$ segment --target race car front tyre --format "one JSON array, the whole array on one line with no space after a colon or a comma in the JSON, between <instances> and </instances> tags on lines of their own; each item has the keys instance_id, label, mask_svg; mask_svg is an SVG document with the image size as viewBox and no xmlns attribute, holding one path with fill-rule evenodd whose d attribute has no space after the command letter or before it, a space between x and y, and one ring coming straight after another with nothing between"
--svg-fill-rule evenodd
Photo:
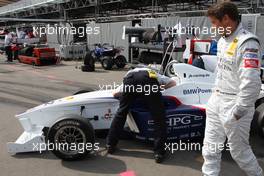
<instances>
[{"instance_id":1,"label":"race car front tyre","mask_svg":"<svg viewBox=\"0 0 264 176\"><path fill-rule=\"evenodd\" d=\"M49 129L48 136L48 142L49 148L53 153L54 155L63 160L69 161L80 160L85 158L93 149L95 138L94 130L88 119L81 117L73 115L74 116L70 117L63 118L57 122Z\"/></svg>"},{"instance_id":2,"label":"race car front tyre","mask_svg":"<svg viewBox=\"0 0 264 176\"><path fill-rule=\"evenodd\" d=\"M264 137L264 103L261 104L256 108L255 113L255 117L257 121L257 126L259 134Z\"/></svg>"}]
</instances>

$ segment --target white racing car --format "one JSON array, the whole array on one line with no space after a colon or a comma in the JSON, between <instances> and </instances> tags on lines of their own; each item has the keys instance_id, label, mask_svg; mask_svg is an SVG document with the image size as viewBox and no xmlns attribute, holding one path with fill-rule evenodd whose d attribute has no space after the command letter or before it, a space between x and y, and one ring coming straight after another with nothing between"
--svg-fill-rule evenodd
<instances>
[{"instance_id":1,"label":"white racing car","mask_svg":"<svg viewBox=\"0 0 264 176\"><path fill-rule=\"evenodd\" d=\"M119 105L119 100L113 97L113 90L107 90L103 91L97 91L84 93L80 92L76 95L71 96L49 102L28 110L21 114L15 116L20 122L24 130L23 134L14 142L7 143L8 152L14 154L24 152L30 152L42 150L41 145L46 144L72 144L87 143L94 144L95 140L94 134L96 130L109 129L112 120ZM205 124L205 105L211 95L215 74L206 70L200 69L191 65L181 63L173 64L174 74L173 78L177 82L177 86L168 89L163 92L163 96L166 109L168 129L168 140L173 140L199 138L203 136ZM150 114L141 99L137 99L134 103L130 110L127 122L127 128L140 139L149 140L153 139L153 123ZM54 148L52 152L58 157L64 160L74 160L82 158L88 154L90 150L85 149L83 153L75 149L58 149ZM262 86L262 90L256 105L256 117L260 129L264 130L264 86Z\"/></svg>"}]
</instances>

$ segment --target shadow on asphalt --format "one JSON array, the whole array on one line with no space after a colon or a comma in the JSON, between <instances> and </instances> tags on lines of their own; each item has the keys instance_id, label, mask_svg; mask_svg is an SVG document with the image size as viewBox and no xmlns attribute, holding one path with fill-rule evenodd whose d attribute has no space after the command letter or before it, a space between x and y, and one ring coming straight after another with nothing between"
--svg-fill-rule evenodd
<instances>
[{"instance_id":1,"label":"shadow on asphalt","mask_svg":"<svg viewBox=\"0 0 264 176\"><path fill-rule=\"evenodd\" d=\"M152 144L144 142L137 140L120 140L118 147L119 148L114 155L110 155L106 154L105 145L105 139L101 138L97 138L96 141L100 143L100 150L96 153L91 154L83 160L77 161L61 161L62 166L70 169L89 173L112 174L118 174L127 170L126 163L120 159L115 158L117 157L123 157L142 158L150 160L153 160L153 164L154 162L152 148ZM200 151L177 151L172 154L168 154L166 160L160 165L178 166L187 167L195 170L200 171L203 163L203 159ZM242 170L238 169L237 164L233 160L229 152L230 151L223 151L222 160L222 168L227 168L221 170L221 175L229 176L236 175L244 176L245 175ZM12 157L17 159L21 159L34 158L50 160L59 160L50 152L44 152L43 154L35 153L30 153L18 154ZM253 135L251 138L252 147L258 159L263 159L264 154L263 147L264 139L256 135ZM231 173L227 170L231 169L235 169L237 173ZM264 170L264 164L262 160L260 164Z\"/></svg>"},{"instance_id":2,"label":"shadow on asphalt","mask_svg":"<svg viewBox=\"0 0 264 176\"><path fill-rule=\"evenodd\" d=\"M85 159L78 161L61 161L62 166L70 169L85 172L93 173L110 174L118 174L127 170L126 168L126 164L121 160L107 156L102 155L98 154L89 154ZM26 163L26 159L32 159L32 158L48 160L59 160L57 157L50 152L44 152L41 154L37 152L32 152L30 153L22 153L14 155L13 157L17 159L23 159Z\"/></svg>"},{"instance_id":3,"label":"shadow on asphalt","mask_svg":"<svg viewBox=\"0 0 264 176\"><path fill-rule=\"evenodd\" d=\"M31 158L29 159L34 158L40 159L53 160L57 160L58 158L50 152L41 152L43 153L35 152L30 152L26 153L19 153L15 155L11 156L17 159L27 159Z\"/></svg>"},{"instance_id":4,"label":"shadow on asphalt","mask_svg":"<svg viewBox=\"0 0 264 176\"><path fill-rule=\"evenodd\" d=\"M77 170L79 171L91 173L110 174L118 174L127 170L126 163L121 160L107 156L98 155L96 156L91 156L86 158L85 160L79 161L70 162L66 161L62 161L62 164L63 166L73 170Z\"/></svg>"}]
</instances>

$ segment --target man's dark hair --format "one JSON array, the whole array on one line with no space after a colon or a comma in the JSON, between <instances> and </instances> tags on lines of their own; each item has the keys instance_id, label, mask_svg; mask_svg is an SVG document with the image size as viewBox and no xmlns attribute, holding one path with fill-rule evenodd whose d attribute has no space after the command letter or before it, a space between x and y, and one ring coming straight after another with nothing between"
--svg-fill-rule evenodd
<instances>
[{"instance_id":1,"label":"man's dark hair","mask_svg":"<svg viewBox=\"0 0 264 176\"><path fill-rule=\"evenodd\" d=\"M217 4L210 7L208 10L206 15L209 17L214 17L221 21L225 15L228 15L230 19L237 22L240 21L239 13L236 5L230 2L224 2Z\"/></svg>"}]
</instances>

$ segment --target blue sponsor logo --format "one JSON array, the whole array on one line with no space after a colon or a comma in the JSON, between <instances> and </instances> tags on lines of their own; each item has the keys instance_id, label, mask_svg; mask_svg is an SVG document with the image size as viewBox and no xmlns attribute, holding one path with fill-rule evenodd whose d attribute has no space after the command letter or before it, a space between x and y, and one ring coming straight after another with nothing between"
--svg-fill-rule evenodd
<instances>
[{"instance_id":1,"label":"blue sponsor logo","mask_svg":"<svg viewBox=\"0 0 264 176\"><path fill-rule=\"evenodd\" d=\"M194 122L200 122L204 120L204 118L205 117L191 114L174 114L172 115L167 115L167 119L166 122L169 128L170 127L175 127L179 126L177 127L184 128L181 126L185 125L189 125L194 124L192 125L197 124ZM148 120L148 125L154 125L154 120Z\"/></svg>"},{"instance_id":2,"label":"blue sponsor logo","mask_svg":"<svg viewBox=\"0 0 264 176\"><path fill-rule=\"evenodd\" d=\"M244 58L258 58L258 55L255 53L246 53L244 56Z\"/></svg>"},{"instance_id":3,"label":"blue sponsor logo","mask_svg":"<svg viewBox=\"0 0 264 176\"><path fill-rule=\"evenodd\" d=\"M212 93L212 90L210 89L202 89L198 87L195 89L189 89L183 90L183 94L185 95L192 94L198 94L203 93L201 94L206 93Z\"/></svg>"}]
</instances>

